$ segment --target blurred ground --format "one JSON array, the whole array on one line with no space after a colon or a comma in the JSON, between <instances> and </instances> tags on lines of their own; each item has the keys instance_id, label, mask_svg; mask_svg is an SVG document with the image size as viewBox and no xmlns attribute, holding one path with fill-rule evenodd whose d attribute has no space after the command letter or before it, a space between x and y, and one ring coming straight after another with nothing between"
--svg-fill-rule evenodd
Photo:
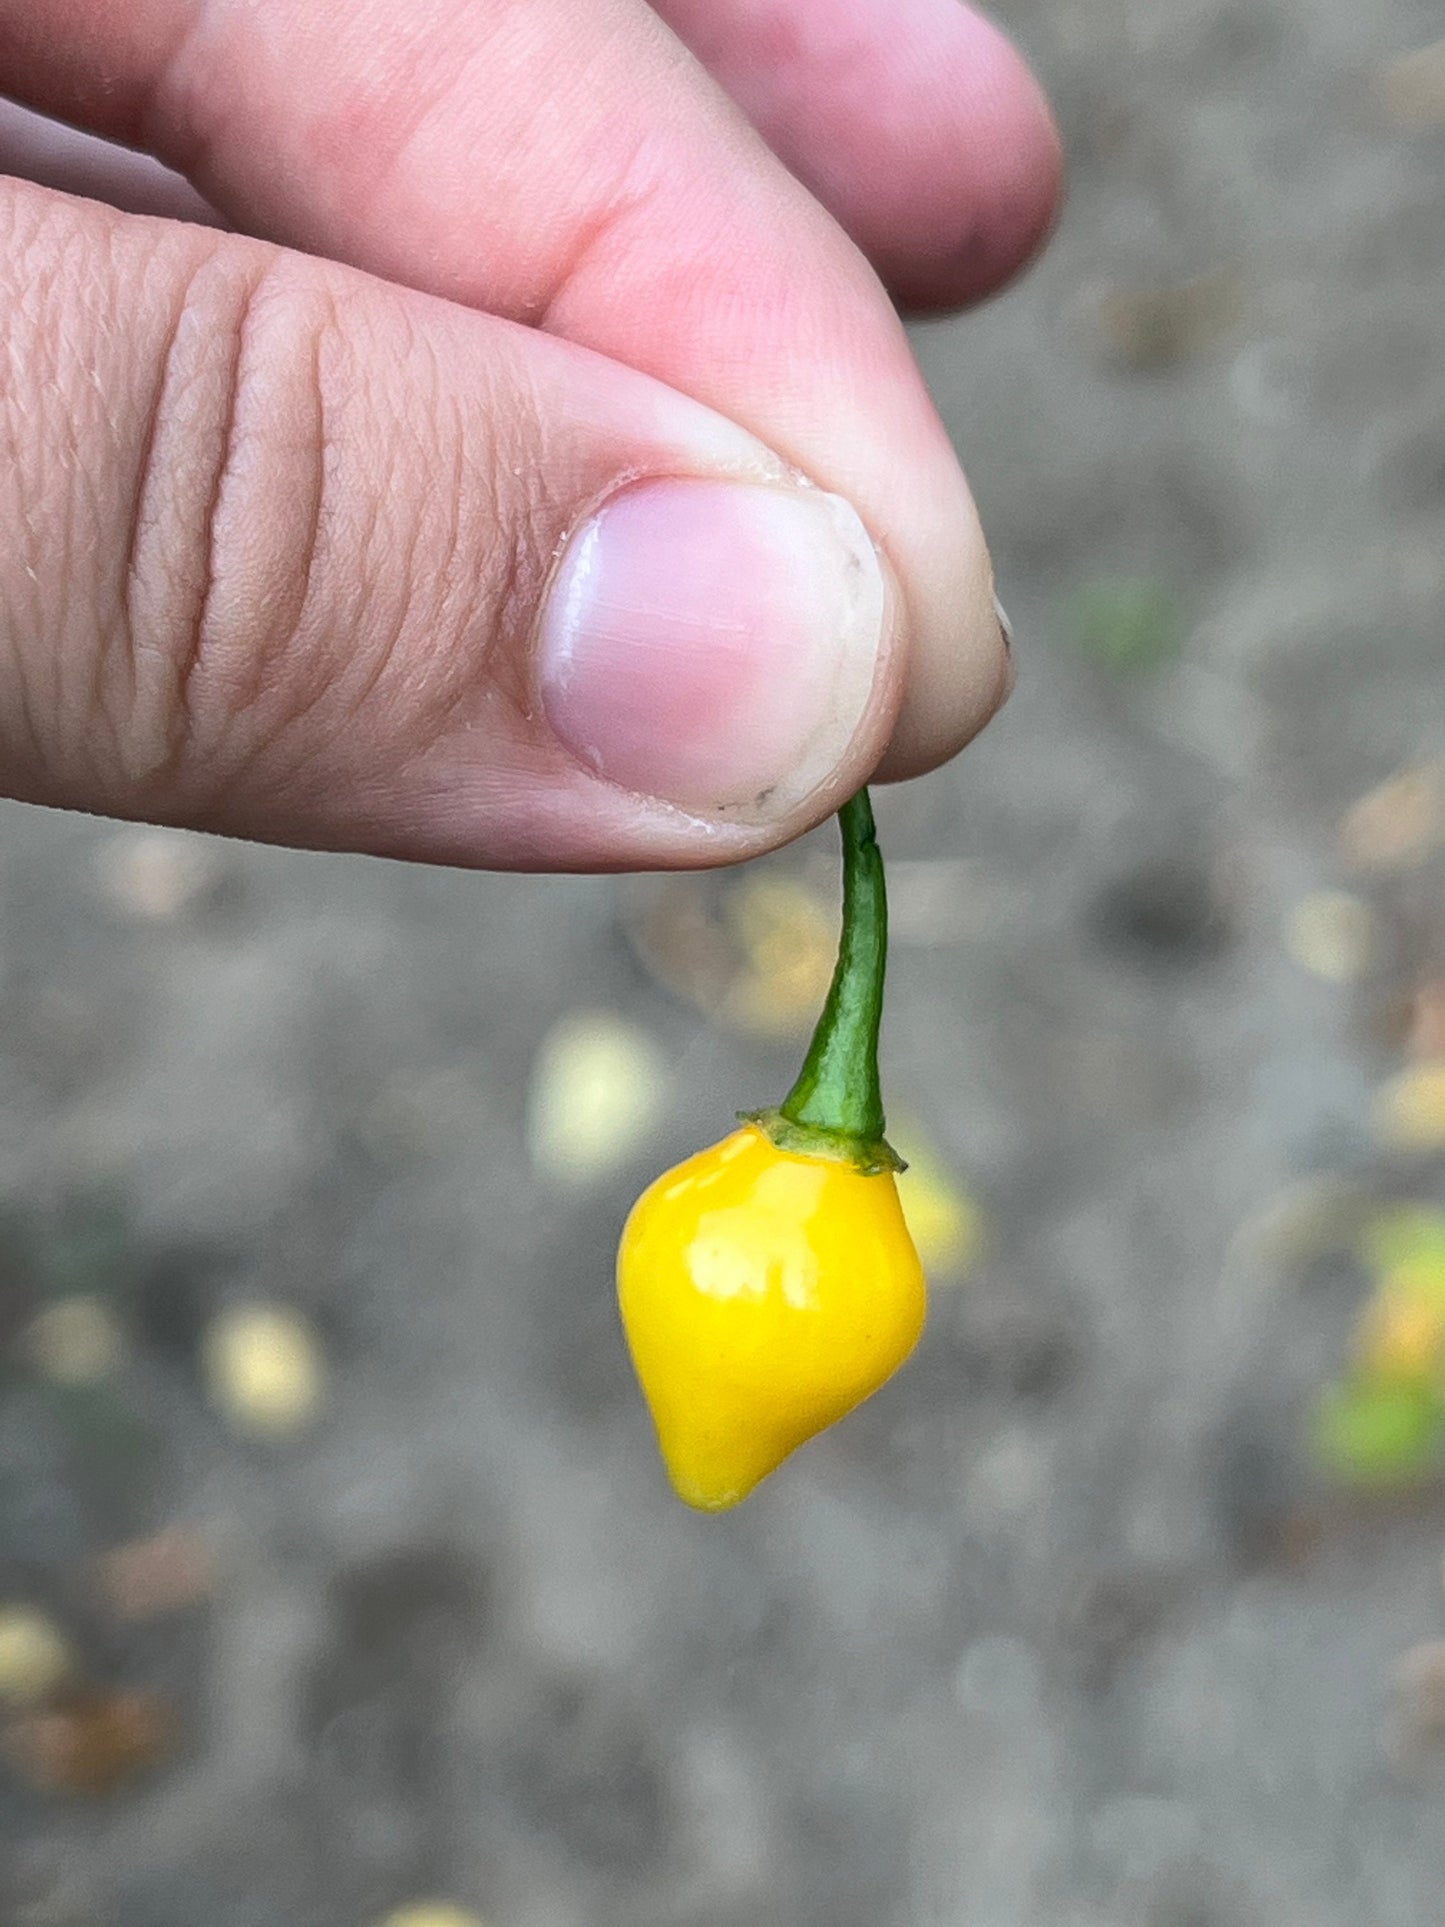
<instances>
[{"instance_id":1,"label":"blurred ground","mask_svg":"<svg viewBox=\"0 0 1445 1927\"><path fill-rule=\"evenodd\" d=\"M1005 716L957 767L879 802L898 906L886 1087L985 1222L982 1255L944 1257L924 1350L888 1393L799 1458L735 1517L694 1519L665 1490L613 1317L611 1249L635 1189L790 1078L796 1018L736 972L832 899L830 839L763 867L769 885L491 879L253 850L11 809L0 815L0 1687L0 1920L8 1927L352 1927L429 1894L515 1927L1427 1927L1445 1883L1445 1504L1425 1440L1369 1432L1363 1492L1311 1454L1311 1411L1348 1366L1372 1286L1358 1236L1398 1200L1442 1203L1441 1124L1429 1066L1445 1053L1441 640L1445 593L1445 52L1402 60L1441 32L1431 0L1013 0L1002 11L1050 82L1072 154L1072 202L1050 259L984 315L919 331L919 350L970 466L1019 638L1020 687ZM619 1164L546 1085L583 1075L632 1118Z\"/></svg>"}]
</instances>

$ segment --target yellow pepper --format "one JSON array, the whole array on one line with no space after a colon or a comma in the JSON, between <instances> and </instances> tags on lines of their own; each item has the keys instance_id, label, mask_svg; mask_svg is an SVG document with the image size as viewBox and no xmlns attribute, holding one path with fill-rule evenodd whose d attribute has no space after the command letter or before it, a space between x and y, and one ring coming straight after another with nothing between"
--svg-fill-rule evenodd
<instances>
[{"instance_id":1,"label":"yellow pepper","mask_svg":"<svg viewBox=\"0 0 1445 1927\"><path fill-rule=\"evenodd\" d=\"M679 1497L701 1510L718 1511L738 1503L793 1450L874 1392L910 1354L923 1328L926 1300L923 1272L903 1217L894 1176L901 1163L886 1142L876 1059L887 943L883 874L866 791L840 811L845 852L843 937L829 996L800 1077L782 1107L746 1116L741 1129L657 1180L634 1207L622 1235L618 1260L619 1306L638 1378L650 1405L664 1462Z\"/></svg>"},{"instance_id":2,"label":"yellow pepper","mask_svg":"<svg viewBox=\"0 0 1445 1927\"><path fill-rule=\"evenodd\" d=\"M842 1158L804 1155L778 1147L757 1124L748 1125L658 1180L637 1203L626 1227L619 1264L619 1296L638 1376L651 1406L662 1452L678 1495L699 1509L719 1510L737 1503L791 1451L867 1397L908 1357L921 1333L926 1308L923 1272L905 1224L892 1172L864 1175Z\"/></svg>"}]
</instances>

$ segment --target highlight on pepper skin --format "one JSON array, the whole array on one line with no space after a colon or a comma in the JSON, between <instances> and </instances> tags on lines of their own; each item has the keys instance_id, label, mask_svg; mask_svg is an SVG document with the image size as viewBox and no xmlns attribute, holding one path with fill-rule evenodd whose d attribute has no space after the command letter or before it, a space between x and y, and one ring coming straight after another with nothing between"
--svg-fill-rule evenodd
<instances>
[{"instance_id":1,"label":"highlight on pepper skin","mask_svg":"<svg viewBox=\"0 0 1445 1927\"><path fill-rule=\"evenodd\" d=\"M846 1158L782 1150L759 1125L749 1124L659 1178L636 1203L622 1234L618 1262L619 1305L637 1376L651 1410L664 1463L678 1496L699 1510L719 1511L737 1504L793 1451L875 1392L909 1356L922 1333L927 1308L924 1274L906 1226L892 1171L864 1172Z\"/></svg>"}]
</instances>

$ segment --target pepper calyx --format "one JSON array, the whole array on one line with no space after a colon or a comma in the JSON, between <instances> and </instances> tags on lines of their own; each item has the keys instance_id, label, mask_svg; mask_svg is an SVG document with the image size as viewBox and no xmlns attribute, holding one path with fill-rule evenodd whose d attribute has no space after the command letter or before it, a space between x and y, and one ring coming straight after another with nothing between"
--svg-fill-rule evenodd
<instances>
[{"instance_id":1,"label":"pepper calyx","mask_svg":"<svg viewBox=\"0 0 1445 1927\"><path fill-rule=\"evenodd\" d=\"M739 1121L753 1126L760 1131L780 1150L795 1155L828 1159L848 1164L864 1177L903 1172L908 1166L885 1138L861 1138L852 1134L796 1121L775 1107L737 1113Z\"/></svg>"}]
</instances>

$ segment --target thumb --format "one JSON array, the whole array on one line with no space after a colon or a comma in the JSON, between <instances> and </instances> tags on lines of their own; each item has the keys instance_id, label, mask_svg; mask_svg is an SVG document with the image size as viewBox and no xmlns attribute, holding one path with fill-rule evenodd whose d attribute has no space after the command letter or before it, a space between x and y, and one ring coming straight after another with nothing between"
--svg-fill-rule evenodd
<instances>
[{"instance_id":1,"label":"thumb","mask_svg":"<svg viewBox=\"0 0 1445 1927\"><path fill-rule=\"evenodd\" d=\"M0 513L12 535L0 560L0 783L22 799L191 825L268 840L482 866L639 867L730 861L782 841L823 816L871 772L899 703L906 645L887 568L851 507L808 486L746 432L665 386L568 343L316 260L229 235L123 215L16 182L1 183Z\"/></svg>"}]
</instances>

